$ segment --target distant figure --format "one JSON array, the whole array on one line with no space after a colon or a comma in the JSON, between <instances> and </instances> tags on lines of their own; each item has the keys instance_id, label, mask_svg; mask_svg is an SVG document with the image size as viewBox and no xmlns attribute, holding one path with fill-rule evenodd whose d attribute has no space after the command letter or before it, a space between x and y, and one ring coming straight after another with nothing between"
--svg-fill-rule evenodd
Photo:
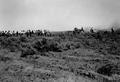
<instances>
[{"instance_id":1,"label":"distant figure","mask_svg":"<svg viewBox=\"0 0 120 82\"><path fill-rule=\"evenodd\" d=\"M84 32L83 26L81 29L75 28L74 29L73 34L78 34L82 32Z\"/></svg>"},{"instance_id":2,"label":"distant figure","mask_svg":"<svg viewBox=\"0 0 120 82\"><path fill-rule=\"evenodd\" d=\"M97 40L98 38L101 42L102 41L102 37L100 32L97 32Z\"/></svg>"},{"instance_id":3,"label":"distant figure","mask_svg":"<svg viewBox=\"0 0 120 82\"><path fill-rule=\"evenodd\" d=\"M12 34L14 37L15 35L15 31L13 29Z\"/></svg>"},{"instance_id":4,"label":"distant figure","mask_svg":"<svg viewBox=\"0 0 120 82\"><path fill-rule=\"evenodd\" d=\"M90 30L91 33L94 33L93 26Z\"/></svg>"},{"instance_id":5,"label":"distant figure","mask_svg":"<svg viewBox=\"0 0 120 82\"><path fill-rule=\"evenodd\" d=\"M51 36L51 33L49 31L45 30L44 31L44 36Z\"/></svg>"},{"instance_id":6,"label":"distant figure","mask_svg":"<svg viewBox=\"0 0 120 82\"><path fill-rule=\"evenodd\" d=\"M18 30L16 33L16 36L20 35L19 34Z\"/></svg>"},{"instance_id":7,"label":"distant figure","mask_svg":"<svg viewBox=\"0 0 120 82\"><path fill-rule=\"evenodd\" d=\"M83 26L80 30L81 33L83 31L84 32Z\"/></svg>"},{"instance_id":8,"label":"distant figure","mask_svg":"<svg viewBox=\"0 0 120 82\"><path fill-rule=\"evenodd\" d=\"M29 35L29 32L27 31L26 30L25 34L28 38Z\"/></svg>"},{"instance_id":9,"label":"distant figure","mask_svg":"<svg viewBox=\"0 0 120 82\"><path fill-rule=\"evenodd\" d=\"M75 27L73 32L74 32L75 35L78 31L78 28Z\"/></svg>"},{"instance_id":10,"label":"distant figure","mask_svg":"<svg viewBox=\"0 0 120 82\"><path fill-rule=\"evenodd\" d=\"M112 27L111 29L111 33L114 33L114 29Z\"/></svg>"},{"instance_id":11,"label":"distant figure","mask_svg":"<svg viewBox=\"0 0 120 82\"><path fill-rule=\"evenodd\" d=\"M74 33L76 35L78 31L78 28L75 27L73 31L73 35Z\"/></svg>"}]
</instances>

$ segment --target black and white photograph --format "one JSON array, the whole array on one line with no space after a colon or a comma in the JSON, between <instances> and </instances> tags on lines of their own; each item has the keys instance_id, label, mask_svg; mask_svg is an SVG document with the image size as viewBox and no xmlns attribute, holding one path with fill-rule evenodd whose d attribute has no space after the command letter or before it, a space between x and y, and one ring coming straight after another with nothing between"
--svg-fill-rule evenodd
<instances>
[{"instance_id":1,"label":"black and white photograph","mask_svg":"<svg viewBox=\"0 0 120 82\"><path fill-rule=\"evenodd\" d=\"M120 82L120 0L0 0L0 82Z\"/></svg>"}]
</instances>

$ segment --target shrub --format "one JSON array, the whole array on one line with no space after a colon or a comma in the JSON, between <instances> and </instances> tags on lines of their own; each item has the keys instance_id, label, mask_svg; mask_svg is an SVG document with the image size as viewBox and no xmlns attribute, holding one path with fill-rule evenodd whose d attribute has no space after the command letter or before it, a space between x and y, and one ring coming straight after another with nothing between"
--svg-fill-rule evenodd
<instances>
[{"instance_id":1,"label":"shrub","mask_svg":"<svg viewBox=\"0 0 120 82\"><path fill-rule=\"evenodd\" d=\"M20 42L18 38L19 37L11 37L5 38L7 37L1 37L0 40L1 48L6 48L10 50L11 51L16 51L19 47Z\"/></svg>"},{"instance_id":2,"label":"shrub","mask_svg":"<svg viewBox=\"0 0 120 82\"><path fill-rule=\"evenodd\" d=\"M56 41L52 40L49 40L44 38L41 40L36 41L31 45L36 49L38 49L36 50L42 52L53 51L59 51L58 43Z\"/></svg>"},{"instance_id":3,"label":"shrub","mask_svg":"<svg viewBox=\"0 0 120 82\"><path fill-rule=\"evenodd\" d=\"M36 52L32 47L28 47L26 48L22 48L21 52L22 50L21 57L27 57L28 55L32 55L36 54Z\"/></svg>"},{"instance_id":4,"label":"shrub","mask_svg":"<svg viewBox=\"0 0 120 82\"><path fill-rule=\"evenodd\" d=\"M58 43L55 41L51 41L53 40L49 41L48 42L46 46L50 51L59 51Z\"/></svg>"},{"instance_id":5,"label":"shrub","mask_svg":"<svg viewBox=\"0 0 120 82\"><path fill-rule=\"evenodd\" d=\"M35 41L32 45L37 51L42 51L42 46L43 48L42 42L38 40L39 41Z\"/></svg>"},{"instance_id":6,"label":"shrub","mask_svg":"<svg viewBox=\"0 0 120 82\"><path fill-rule=\"evenodd\" d=\"M22 36L18 39L22 42L27 42L28 40L26 36Z\"/></svg>"},{"instance_id":7,"label":"shrub","mask_svg":"<svg viewBox=\"0 0 120 82\"><path fill-rule=\"evenodd\" d=\"M0 61L6 62L10 60L11 60L11 58L2 56L0 54Z\"/></svg>"},{"instance_id":8,"label":"shrub","mask_svg":"<svg viewBox=\"0 0 120 82\"><path fill-rule=\"evenodd\" d=\"M113 74L114 74L118 67L116 66L118 65L112 64L107 64L103 66L99 68L98 68L97 72L104 75L111 76Z\"/></svg>"}]
</instances>

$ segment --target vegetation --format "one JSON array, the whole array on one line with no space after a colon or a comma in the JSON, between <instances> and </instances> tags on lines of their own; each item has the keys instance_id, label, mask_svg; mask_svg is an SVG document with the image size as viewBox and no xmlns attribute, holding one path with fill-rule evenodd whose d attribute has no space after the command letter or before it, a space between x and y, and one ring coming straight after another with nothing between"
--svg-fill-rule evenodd
<instances>
[{"instance_id":1,"label":"vegetation","mask_svg":"<svg viewBox=\"0 0 120 82\"><path fill-rule=\"evenodd\" d=\"M1 64L0 71L0 82L44 82L42 81L49 82L63 82L67 79L67 82L76 82L75 79L79 82L109 82L115 80L115 82L119 82L120 80L120 31L118 28L117 30L111 29L111 31L100 30L96 32L95 32L93 28L90 29L90 32L86 32L83 28L80 29L76 28L72 31L60 32L55 33L44 30L45 31L38 30L34 31L30 30L22 32L16 32L4 31L0 32L0 66Z\"/></svg>"}]
</instances>

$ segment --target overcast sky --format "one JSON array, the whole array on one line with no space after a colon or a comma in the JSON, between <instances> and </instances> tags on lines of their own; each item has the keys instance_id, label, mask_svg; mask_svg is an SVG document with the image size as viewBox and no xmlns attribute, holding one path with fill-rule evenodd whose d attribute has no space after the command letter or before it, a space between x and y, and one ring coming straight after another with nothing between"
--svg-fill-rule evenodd
<instances>
[{"instance_id":1,"label":"overcast sky","mask_svg":"<svg viewBox=\"0 0 120 82\"><path fill-rule=\"evenodd\" d=\"M92 26L104 28L116 21L119 22L120 20L120 0L0 0L0 25L1 29L5 29L5 30L9 29L12 30L31 29L35 29L33 28L40 29L58 30L66 30L73 29L76 25L77 27L84 26Z\"/></svg>"}]
</instances>

